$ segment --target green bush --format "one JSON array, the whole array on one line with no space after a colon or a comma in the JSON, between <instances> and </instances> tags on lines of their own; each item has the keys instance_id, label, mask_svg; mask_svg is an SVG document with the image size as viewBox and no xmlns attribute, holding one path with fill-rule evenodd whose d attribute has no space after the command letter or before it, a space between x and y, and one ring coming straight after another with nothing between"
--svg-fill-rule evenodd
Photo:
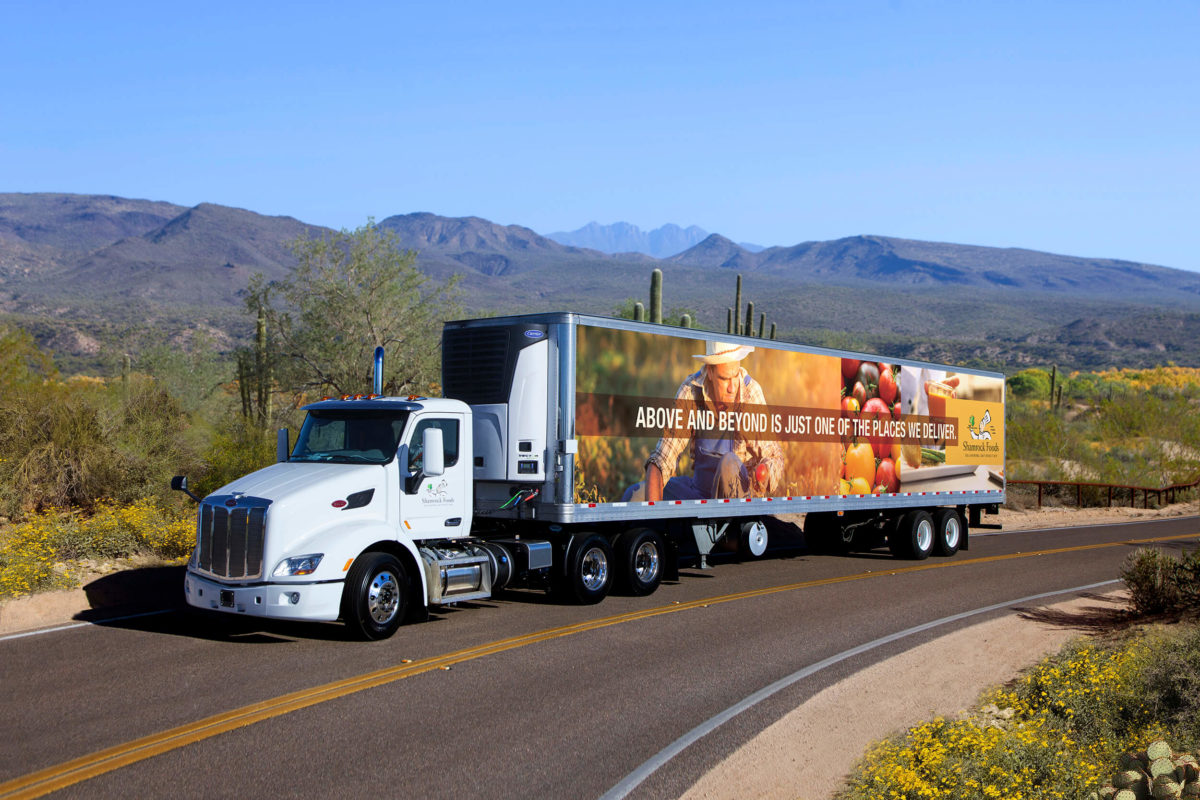
<instances>
[{"instance_id":1,"label":"green bush","mask_svg":"<svg viewBox=\"0 0 1200 800\"><path fill-rule=\"evenodd\" d=\"M11 517L51 508L92 508L103 499L125 504L141 498L156 498L167 503L170 476L199 463L185 436L189 421L176 402L150 378L135 376L127 387L97 379L76 379L19 387L0 396L0 514Z\"/></svg>"},{"instance_id":2,"label":"green bush","mask_svg":"<svg viewBox=\"0 0 1200 800\"><path fill-rule=\"evenodd\" d=\"M1049 399L1050 385L1050 378L1049 373L1042 369L1025 369L1008 378L1006 382L1009 391L1016 397L1025 398Z\"/></svg>"},{"instance_id":3,"label":"green bush","mask_svg":"<svg viewBox=\"0 0 1200 800\"><path fill-rule=\"evenodd\" d=\"M1134 610L1140 614L1151 615L1200 609L1200 550L1182 553L1178 559L1154 548L1141 548L1128 556L1121 570L1121 576L1129 593Z\"/></svg>"}]
</instances>

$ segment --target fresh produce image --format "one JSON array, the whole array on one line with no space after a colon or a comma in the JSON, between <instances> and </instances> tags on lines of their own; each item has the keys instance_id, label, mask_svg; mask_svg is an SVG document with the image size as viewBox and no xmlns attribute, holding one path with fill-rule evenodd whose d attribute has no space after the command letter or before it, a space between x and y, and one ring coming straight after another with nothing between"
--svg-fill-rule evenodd
<instances>
[{"instance_id":1,"label":"fresh produce image","mask_svg":"<svg viewBox=\"0 0 1200 800\"><path fill-rule=\"evenodd\" d=\"M843 478L851 484L841 486L842 492L884 494L899 492L900 465L905 461L899 439L889 433L890 427L878 423L900 422L902 418L899 377L902 369L900 365L843 358L841 362L842 390L841 411L844 418L876 423L873 432L854 434L843 438ZM914 454L909 464L919 466L919 454ZM862 484L855 484L855 478L862 479Z\"/></svg>"}]
</instances>

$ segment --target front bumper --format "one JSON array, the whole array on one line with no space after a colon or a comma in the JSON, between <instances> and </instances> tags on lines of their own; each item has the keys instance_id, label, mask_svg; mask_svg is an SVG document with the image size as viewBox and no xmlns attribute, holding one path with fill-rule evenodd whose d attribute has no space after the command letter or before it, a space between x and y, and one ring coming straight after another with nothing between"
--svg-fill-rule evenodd
<instances>
[{"instance_id":1,"label":"front bumper","mask_svg":"<svg viewBox=\"0 0 1200 800\"><path fill-rule=\"evenodd\" d=\"M333 621L339 618L344 582L302 583L270 583L248 586L222 583L189 571L185 579L185 597L188 604L198 608L265 618L316 621Z\"/></svg>"}]
</instances>

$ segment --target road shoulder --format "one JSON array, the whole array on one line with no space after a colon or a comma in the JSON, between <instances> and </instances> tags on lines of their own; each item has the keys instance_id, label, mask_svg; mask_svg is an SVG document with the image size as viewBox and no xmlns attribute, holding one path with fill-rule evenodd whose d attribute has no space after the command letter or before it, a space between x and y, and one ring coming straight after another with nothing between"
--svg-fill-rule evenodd
<instances>
[{"instance_id":1,"label":"road shoulder","mask_svg":"<svg viewBox=\"0 0 1200 800\"><path fill-rule=\"evenodd\" d=\"M1021 671L1061 648L1067 641L1080 635L1079 629L1027 619L1016 612L958 630L865 669L824 690L770 726L710 770L683 797L687 800L722 800L747 797L815 800L833 795L870 744L930 717L955 717L966 711L986 688L1009 681ZM1049 607L1060 615L1076 615L1097 607L1109 611L1123 602L1122 591L1100 596L1079 597Z\"/></svg>"}]
</instances>

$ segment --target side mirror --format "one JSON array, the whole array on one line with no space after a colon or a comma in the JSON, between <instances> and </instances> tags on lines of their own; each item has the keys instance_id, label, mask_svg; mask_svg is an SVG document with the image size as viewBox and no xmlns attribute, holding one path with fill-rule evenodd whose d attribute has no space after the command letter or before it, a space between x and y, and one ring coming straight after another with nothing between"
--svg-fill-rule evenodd
<instances>
[{"instance_id":1,"label":"side mirror","mask_svg":"<svg viewBox=\"0 0 1200 800\"><path fill-rule=\"evenodd\" d=\"M287 428L281 428L277 431L276 454L277 462L284 462L288 461L290 451L289 442L289 432Z\"/></svg>"},{"instance_id":2,"label":"side mirror","mask_svg":"<svg viewBox=\"0 0 1200 800\"><path fill-rule=\"evenodd\" d=\"M200 503L202 499L189 490L186 476L174 476L171 480L170 486L172 490L184 492L195 502Z\"/></svg>"},{"instance_id":3,"label":"side mirror","mask_svg":"<svg viewBox=\"0 0 1200 800\"><path fill-rule=\"evenodd\" d=\"M439 428L432 427L424 429L422 442L423 450L423 474L432 477L443 475L444 471L443 431Z\"/></svg>"}]
</instances>

